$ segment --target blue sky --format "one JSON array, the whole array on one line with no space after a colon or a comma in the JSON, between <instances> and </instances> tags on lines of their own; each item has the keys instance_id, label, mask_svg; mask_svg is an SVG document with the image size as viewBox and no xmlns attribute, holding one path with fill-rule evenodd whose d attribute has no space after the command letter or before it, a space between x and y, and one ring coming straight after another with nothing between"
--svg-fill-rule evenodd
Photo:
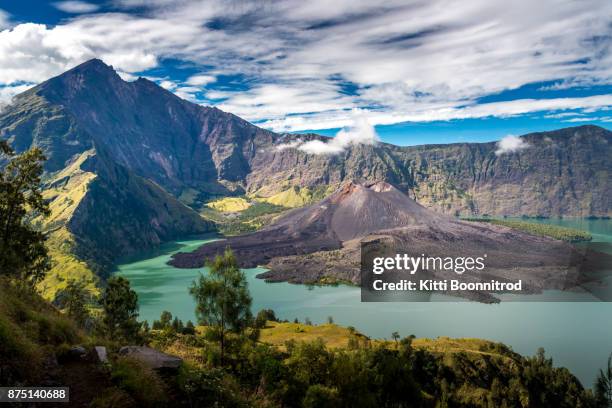
<instances>
[{"instance_id":1,"label":"blue sky","mask_svg":"<svg viewBox=\"0 0 612 408\"><path fill-rule=\"evenodd\" d=\"M126 0L80 1L0 0L0 104L8 103L14 94L91 58L98 57L114 67L126 81L143 75L183 98L232 112L254 123L279 132L315 132L333 136L342 128L365 122L374 126L380 140L402 145L497 140L508 135L588 124L612 128L612 2L605 0L560 1L554 0L508 2L481 0L465 0L458 3L446 0L392 0L382 3L361 0L261 1L231 0Z\"/></svg>"}]
</instances>

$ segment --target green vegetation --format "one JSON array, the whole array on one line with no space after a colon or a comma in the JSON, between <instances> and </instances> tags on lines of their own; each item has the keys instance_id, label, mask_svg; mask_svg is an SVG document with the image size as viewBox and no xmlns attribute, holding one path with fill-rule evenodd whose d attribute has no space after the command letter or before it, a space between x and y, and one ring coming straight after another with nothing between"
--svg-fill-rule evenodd
<instances>
[{"instance_id":1,"label":"green vegetation","mask_svg":"<svg viewBox=\"0 0 612 408\"><path fill-rule=\"evenodd\" d=\"M595 396L598 406L603 407L608 407L612 406L612 353L608 359L606 368L601 370L598 375L594 386Z\"/></svg>"},{"instance_id":2,"label":"green vegetation","mask_svg":"<svg viewBox=\"0 0 612 408\"><path fill-rule=\"evenodd\" d=\"M50 260L47 249L44 244L45 236L29 222L36 214L49 215L50 211L48 204L43 198L41 187L41 178L43 171L42 163L45 159L41 149L34 148L21 154L16 154L5 141L0 141L0 159L7 159L8 163L0 173L0 274L10 274L21 282L33 285L41 281L50 267Z\"/></svg>"},{"instance_id":3,"label":"green vegetation","mask_svg":"<svg viewBox=\"0 0 612 408\"><path fill-rule=\"evenodd\" d=\"M523 231L535 235L550 237L552 238L569 242L591 241L592 237L589 233L581 230L559 226L522 221L515 220L484 218L464 218L465 221L486 222L497 225L501 225Z\"/></svg>"},{"instance_id":4,"label":"green vegetation","mask_svg":"<svg viewBox=\"0 0 612 408\"><path fill-rule=\"evenodd\" d=\"M279 206L293 208L300 207L308 204L313 201L313 193L309 188L305 187L302 188L295 186L286 190L267 197L257 197L256 199L260 201L265 202Z\"/></svg>"},{"instance_id":5,"label":"green vegetation","mask_svg":"<svg viewBox=\"0 0 612 408\"><path fill-rule=\"evenodd\" d=\"M40 381L44 374L44 365L48 355L60 350L63 345L82 341L83 335L69 318L59 313L55 308L45 301L29 288L23 286L3 276L0 280L0 384L7 385Z\"/></svg>"},{"instance_id":6,"label":"green vegetation","mask_svg":"<svg viewBox=\"0 0 612 408\"><path fill-rule=\"evenodd\" d=\"M167 311L163 311L160 316L160 320L156 320L153 322L152 329L155 330L161 330L161 331L178 333L187 334L195 334L195 327L192 321L188 320L186 324L176 316L173 320L171 312Z\"/></svg>"},{"instance_id":7,"label":"green vegetation","mask_svg":"<svg viewBox=\"0 0 612 408\"><path fill-rule=\"evenodd\" d=\"M223 255L216 256L214 260L208 264L209 272L206 276L201 274L198 281L193 283L190 289L190 293L196 301L196 314L200 324L210 326L211 332L218 340L220 345L221 361L224 359L225 343L227 332L242 334L247 326L251 323L252 318L250 310L252 299L248 290L245 274L239 269L237 261L229 247Z\"/></svg>"},{"instance_id":8,"label":"green vegetation","mask_svg":"<svg viewBox=\"0 0 612 408\"><path fill-rule=\"evenodd\" d=\"M270 222L273 218L283 211L287 210L287 208L264 202L255 201L246 209L238 213L231 213L227 214L208 208L201 210L201 215L205 218L216 223L218 228L221 233L227 236L245 234L243 233L254 232Z\"/></svg>"},{"instance_id":9,"label":"green vegetation","mask_svg":"<svg viewBox=\"0 0 612 408\"><path fill-rule=\"evenodd\" d=\"M207 203L206 206L215 210L222 212L240 212L245 210L249 208L252 204L244 198L240 197L226 197Z\"/></svg>"},{"instance_id":10,"label":"green vegetation","mask_svg":"<svg viewBox=\"0 0 612 408\"><path fill-rule=\"evenodd\" d=\"M163 407L168 403L166 386L157 374L138 360L128 357L119 357L113 363L111 374L111 380L116 384L119 389L123 390L134 398L139 405L146 407Z\"/></svg>"},{"instance_id":11,"label":"green vegetation","mask_svg":"<svg viewBox=\"0 0 612 408\"><path fill-rule=\"evenodd\" d=\"M247 335L232 334L227 338L224 363L219 363L219 343L208 340L206 328L200 328L195 336L152 332L152 343L166 352L185 358L186 364L179 388L201 403L224 406L267 406L406 407L594 407L594 399L566 369L553 367L552 361L541 352L533 358L524 358L502 345L481 340L459 339L416 340L411 336L391 341L372 340L351 329L340 328L329 324L314 326L268 321L258 342Z\"/></svg>"},{"instance_id":12,"label":"green vegetation","mask_svg":"<svg viewBox=\"0 0 612 408\"><path fill-rule=\"evenodd\" d=\"M71 280L66 287L56 298L59 307L65 311L69 317L73 319L80 327L84 327L88 324L89 316L88 306L91 302L85 286L82 282Z\"/></svg>"},{"instance_id":13,"label":"green vegetation","mask_svg":"<svg viewBox=\"0 0 612 408\"><path fill-rule=\"evenodd\" d=\"M138 313L138 297L135 291L130 288L129 281L122 277L114 276L108 279L107 284L101 298L101 305L104 313L102 322L110 337L114 339L124 339L129 341L138 338L138 333L140 329L140 325L137 321Z\"/></svg>"},{"instance_id":14,"label":"green vegetation","mask_svg":"<svg viewBox=\"0 0 612 408\"><path fill-rule=\"evenodd\" d=\"M62 312L35 292L36 284L47 269L44 236L27 223L27 210L46 214L43 201L36 197L38 156L26 156L19 171L34 175L25 190L15 189L20 184L3 174L0 198L0 225L18 233L14 236L3 235L3 245L10 250L3 255L0 282L0 385L36 386L42 384L60 384L71 388L79 406L110 407L218 406L223 407L500 407L603 407L609 403L612 360L608 362L608 370L600 373L595 396L583 388L567 369L554 367L541 349L535 357L524 358L503 345L482 340L441 338L433 340L391 334L392 341L371 339L351 328L336 326L330 316L326 325L313 325L307 317L304 324L278 321L273 310L262 310L254 320L250 313L251 299L244 277L231 250L214 259L208 276L202 275L190 290L197 303L196 315L203 326L196 328L165 311L150 332L147 324L138 322L137 295L123 277L110 277L98 300L87 292L88 281L70 279L57 291L56 302ZM134 358L118 354L119 347L135 343L146 344L184 359L185 363L178 373L161 375ZM105 345L109 353L109 363L101 364L91 360L93 345Z\"/></svg>"}]
</instances>

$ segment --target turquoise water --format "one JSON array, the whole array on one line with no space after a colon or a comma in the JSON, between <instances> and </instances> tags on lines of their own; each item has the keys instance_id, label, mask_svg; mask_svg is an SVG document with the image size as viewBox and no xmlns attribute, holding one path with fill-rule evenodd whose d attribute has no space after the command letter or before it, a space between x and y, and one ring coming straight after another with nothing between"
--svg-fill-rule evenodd
<instances>
[{"instance_id":1,"label":"turquoise water","mask_svg":"<svg viewBox=\"0 0 612 408\"><path fill-rule=\"evenodd\" d=\"M267 283L254 277L263 269L245 269L253 299L253 311L271 307L281 319L309 318L315 323L322 323L331 315L338 324L354 327L372 337L389 337L393 331L399 331L402 336L413 334L419 337L436 337L440 336L484 338L505 343L521 354L532 355L542 346L553 359L556 365L565 366L580 378L585 386L591 386L598 370L605 362L612 349L612 303L592 302L504 302L492 305L464 301L417 303L360 303L360 289L346 286L310 288L306 286L283 283ZM185 320L194 319L194 305L187 288L203 269L176 269L166 264L173 252L193 250L208 240L187 240L164 245L160 250L125 262L118 266L119 273L127 277L139 295L141 319L156 320L164 309ZM592 233L595 241L612 243L612 222L608 220L551 219L536 221L585 229ZM560 293L566 299L573 300L581 295ZM559 292L538 296L559 298ZM440 296L438 300L449 300Z\"/></svg>"}]
</instances>

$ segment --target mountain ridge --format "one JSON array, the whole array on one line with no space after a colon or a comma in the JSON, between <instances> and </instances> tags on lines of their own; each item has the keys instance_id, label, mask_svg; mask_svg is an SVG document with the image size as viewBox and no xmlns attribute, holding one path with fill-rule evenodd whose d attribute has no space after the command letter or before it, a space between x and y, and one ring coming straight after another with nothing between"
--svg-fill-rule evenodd
<instances>
[{"instance_id":1,"label":"mountain ridge","mask_svg":"<svg viewBox=\"0 0 612 408\"><path fill-rule=\"evenodd\" d=\"M230 113L186 101L145 78L127 83L109 66L100 60L91 60L25 91L0 111L0 138L9 142L18 153L39 145L46 155L44 182L56 213L54 229L63 230L56 248L69 247L70 255L78 254L77 261L99 270L87 255L95 251L94 259L107 267L119 256L158 246L160 242L186 234L214 231L213 223L201 219L197 212L211 199L228 196L273 197L296 188L311 191L333 191L350 179L359 182L388 182L424 206L449 215L610 216L612 199L609 184L610 158L612 154L612 131L594 126L584 126L529 134L521 137L530 146L518 152L496 155L496 142L402 147L384 143L350 145L337 155L315 155L293 148L278 149L280 145L299 139L329 141L327 137L314 134L278 134L258 127ZM115 243L103 239L104 231L110 231ZM88 158L78 166L72 165L84 155Z\"/></svg>"}]
</instances>

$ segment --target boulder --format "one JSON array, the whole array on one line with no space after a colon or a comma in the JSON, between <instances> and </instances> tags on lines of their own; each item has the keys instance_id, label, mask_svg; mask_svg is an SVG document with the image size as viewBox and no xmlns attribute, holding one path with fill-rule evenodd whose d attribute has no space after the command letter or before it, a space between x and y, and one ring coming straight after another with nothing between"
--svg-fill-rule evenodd
<instances>
[{"instance_id":1,"label":"boulder","mask_svg":"<svg viewBox=\"0 0 612 408\"><path fill-rule=\"evenodd\" d=\"M76 360L84 358L87 354L87 350L82 346L73 346L68 350L67 357L72 360Z\"/></svg>"},{"instance_id":2,"label":"boulder","mask_svg":"<svg viewBox=\"0 0 612 408\"><path fill-rule=\"evenodd\" d=\"M158 370L175 370L179 368L182 363L182 359L178 357L169 355L146 346L124 346L119 351L119 355L129 356L141 361L151 368Z\"/></svg>"},{"instance_id":3,"label":"boulder","mask_svg":"<svg viewBox=\"0 0 612 408\"><path fill-rule=\"evenodd\" d=\"M102 346L95 346L94 349L94 353L96 358L99 363L105 364L109 362L106 347Z\"/></svg>"}]
</instances>

